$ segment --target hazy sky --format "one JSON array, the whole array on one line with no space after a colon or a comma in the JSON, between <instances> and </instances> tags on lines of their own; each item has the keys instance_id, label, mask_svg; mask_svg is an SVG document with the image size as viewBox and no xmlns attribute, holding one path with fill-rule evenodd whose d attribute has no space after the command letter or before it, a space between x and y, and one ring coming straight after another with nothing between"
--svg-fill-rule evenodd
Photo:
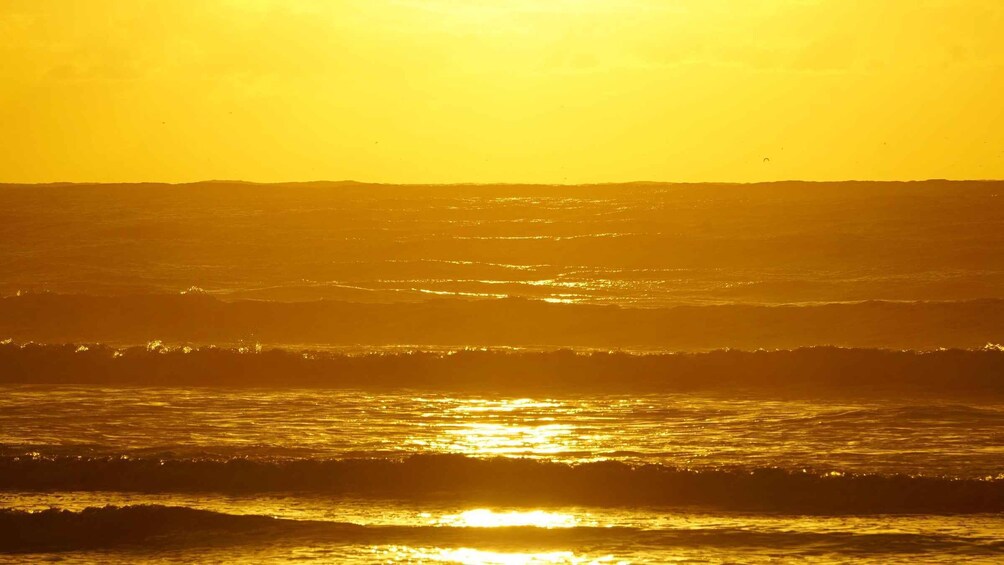
<instances>
[{"instance_id":1,"label":"hazy sky","mask_svg":"<svg viewBox=\"0 0 1004 565\"><path fill-rule=\"evenodd\" d=\"M263 181L333 179L397 182L563 182L830 179L1004 178L1004 2L997 0L614 0L169 0L3 0L0 4L0 182L186 180L221 178Z\"/></svg>"}]
</instances>

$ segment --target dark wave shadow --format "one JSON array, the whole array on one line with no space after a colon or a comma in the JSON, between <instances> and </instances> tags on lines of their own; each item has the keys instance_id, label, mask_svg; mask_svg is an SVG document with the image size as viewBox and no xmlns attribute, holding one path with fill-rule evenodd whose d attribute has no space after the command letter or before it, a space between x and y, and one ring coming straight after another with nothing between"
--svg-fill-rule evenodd
<instances>
[{"instance_id":1,"label":"dark wave shadow","mask_svg":"<svg viewBox=\"0 0 1004 565\"><path fill-rule=\"evenodd\" d=\"M513 505L702 506L720 509L789 512L813 514L938 513L1004 512L1004 479L974 479L866 474L824 474L767 468L704 470L680 469L657 464L633 465L612 461L572 464L523 459L481 459L452 455L419 455L400 460L356 459L328 460L175 459L171 460L149 459L64 457L0 457L0 489L27 491L106 491L238 493L289 492L416 500L438 499Z\"/></svg>"},{"instance_id":2,"label":"dark wave shadow","mask_svg":"<svg viewBox=\"0 0 1004 565\"><path fill-rule=\"evenodd\" d=\"M257 515L234 515L180 507L143 505L139 506L88 508L78 512L54 509L33 513L0 509L0 551L20 553L135 547L145 549L295 543L375 544L500 547L544 549L606 544L635 548L708 547L739 549L769 548L773 550L809 549L813 552L859 553L873 555L903 552L946 551L991 555L1004 551L1004 542L955 536L896 533L859 534L846 532L755 531L727 527L660 530L594 527L550 528L524 527L475 528L431 526L360 526L353 523L286 520Z\"/></svg>"},{"instance_id":3,"label":"dark wave shadow","mask_svg":"<svg viewBox=\"0 0 1004 565\"><path fill-rule=\"evenodd\" d=\"M336 353L244 349L139 347L122 350L105 346L0 344L0 383L260 387L312 387L381 390L402 388L470 392L534 393L659 392L686 391L763 392L782 394L934 396L949 397L992 397L1004 395L1004 352L996 348L923 352L821 347L771 351L720 351L680 354L577 353L569 350L543 352L482 351L428 352L353 355Z\"/></svg>"},{"instance_id":4,"label":"dark wave shadow","mask_svg":"<svg viewBox=\"0 0 1004 565\"><path fill-rule=\"evenodd\" d=\"M792 348L821 345L902 349L972 348L1004 340L1004 300L980 300L957 302L869 302L771 306L742 304L649 308L556 304L524 299L478 300L441 299L414 303L360 303L325 300L308 302L222 301L204 294L115 296L111 297L46 294L32 294L0 298L0 337L48 343L95 342L138 345L155 339L169 343L218 344L254 341L272 345L395 345L577 347L656 349L675 351L695 351L725 348Z\"/></svg>"}]
</instances>

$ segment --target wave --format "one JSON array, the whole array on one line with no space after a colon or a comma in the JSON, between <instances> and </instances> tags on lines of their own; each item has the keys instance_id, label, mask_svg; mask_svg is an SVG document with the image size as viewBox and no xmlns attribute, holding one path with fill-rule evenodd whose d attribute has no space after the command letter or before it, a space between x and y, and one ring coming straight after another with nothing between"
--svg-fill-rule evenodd
<instances>
[{"instance_id":1,"label":"wave","mask_svg":"<svg viewBox=\"0 0 1004 565\"><path fill-rule=\"evenodd\" d=\"M200 292L177 295L141 295L108 297L46 294L30 294L0 298L0 337L49 343L96 342L137 345L156 339L171 343L219 344L255 341L272 345L322 344L327 345L377 345L408 344L459 346L477 345L626 348L693 351L727 348L791 348L821 345L907 349L972 348L999 341L1004 334L1004 300L979 300L955 302L868 302L770 306L741 304L639 308L553 303L515 298L492 300L437 299L411 303L360 303L325 300L310 302L223 301Z\"/></svg>"},{"instance_id":2,"label":"wave","mask_svg":"<svg viewBox=\"0 0 1004 565\"><path fill-rule=\"evenodd\" d=\"M132 546L150 548L208 544L215 546L274 543L278 542L458 546L511 546L515 544L537 548L607 544L639 548L704 546L788 549L810 545L814 551L854 551L876 553L965 550L969 553L995 554L1004 551L1004 541L975 537L910 533L871 533L776 531L755 531L728 527L652 530L627 527L594 527L542 528L526 526L483 528L436 526L363 526L347 522L290 520L258 515L236 515L182 507L153 505L91 507L78 512L56 509L34 512L0 509L0 552L60 551Z\"/></svg>"},{"instance_id":3,"label":"wave","mask_svg":"<svg viewBox=\"0 0 1004 565\"><path fill-rule=\"evenodd\" d=\"M399 460L359 459L308 460L204 459L168 459L11 456L0 457L0 489L27 491L101 491L242 493L289 492L414 500L453 500L492 504L636 506L698 506L735 510L780 511L814 514L873 513L968 513L1004 511L1004 477L976 479L898 475L802 472L772 468L746 468L703 470L680 469L657 464L635 465L611 461L571 464L525 459L480 459L454 455L417 455Z\"/></svg>"},{"instance_id":4,"label":"wave","mask_svg":"<svg viewBox=\"0 0 1004 565\"><path fill-rule=\"evenodd\" d=\"M609 352L478 350L358 354L254 348L168 347L156 341L145 347L121 348L98 345L45 345L0 343L0 383L178 386L246 386L440 390L466 392L542 393L655 392L710 390L821 394L889 395L998 396L1004 394L1004 353L997 345L978 350L950 350L923 352L819 347L770 351L722 350L702 353L640 354Z\"/></svg>"},{"instance_id":5,"label":"wave","mask_svg":"<svg viewBox=\"0 0 1004 565\"><path fill-rule=\"evenodd\" d=\"M258 185L223 182L188 184L0 186L0 296L32 291L93 294L174 293L196 285L219 297L287 301L323 298L370 303L425 301L431 292L470 297L506 296L638 306L722 303L797 303L863 300L966 300L1004 297L1004 233L1000 182L933 181L906 183L635 184L579 186L401 186L334 183ZM339 305L202 307L195 301L125 298L82 305L77 298L44 307L45 317L11 317L15 311L36 306L30 301L0 306L0 336L48 342L168 340L219 343L255 335L270 343L366 343L511 344L667 347L679 350L823 345L912 348L971 347L1000 334L1000 308L939 319L938 307L920 306L905 313L881 306L818 311L704 310L653 315L564 310L555 319L509 301L496 306L373 306L359 310ZM430 329L439 316L449 319L446 327ZM815 316L834 324L816 325Z\"/></svg>"}]
</instances>

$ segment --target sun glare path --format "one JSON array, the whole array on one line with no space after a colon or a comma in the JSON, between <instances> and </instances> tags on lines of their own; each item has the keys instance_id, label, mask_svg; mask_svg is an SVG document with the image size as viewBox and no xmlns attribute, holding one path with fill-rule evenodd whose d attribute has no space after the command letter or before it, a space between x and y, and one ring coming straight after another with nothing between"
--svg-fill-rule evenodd
<instances>
[{"instance_id":1,"label":"sun glare path","mask_svg":"<svg viewBox=\"0 0 1004 565\"><path fill-rule=\"evenodd\" d=\"M575 439L575 426L564 424L518 425L476 422L462 424L457 428L445 430L445 436L441 441L433 443L432 447L449 452L480 456L512 456L517 455L530 456L561 453L570 450Z\"/></svg>"},{"instance_id":2,"label":"sun glare path","mask_svg":"<svg viewBox=\"0 0 1004 565\"><path fill-rule=\"evenodd\" d=\"M571 424L555 422L555 414L567 414L569 408L560 402L544 399L519 398L498 400L478 399L452 399L445 401L454 404L437 413L447 420L427 425L437 431L434 438L414 437L408 442L435 451L487 457L502 456L540 457L576 451L576 444L582 440L581 428ZM426 411L425 415L431 417L438 414Z\"/></svg>"},{"instance_id":3,"label":"sun glare path","mask_svg":"<svg viewBox=\"0 0 1004 565\"><path fill-rule=\"evenodd\" d=\"M458 514L452 514L441 516L435 524L443 526L487 528L498 527L536 527L549 529L554 528L569 528L582 525L580 518L571 514L544 511L540 510L500 512L482 508L465 511Z\"/></svg>"}]
</instances>

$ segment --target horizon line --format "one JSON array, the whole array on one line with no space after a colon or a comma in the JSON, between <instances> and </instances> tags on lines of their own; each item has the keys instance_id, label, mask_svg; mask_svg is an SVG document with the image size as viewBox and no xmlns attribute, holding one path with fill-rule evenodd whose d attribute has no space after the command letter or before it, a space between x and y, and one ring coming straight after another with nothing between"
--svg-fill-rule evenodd
<instances>
[{"instance_id":1,"label":"horizon line","mask_svg":"<svg viewBox=\"0 0 1004 565\"><path fill-rule=\"evenodd\" d=\"M922 179L887 180L861 179L827 180L790 179L764 181L664 181L642 180L573 183L523 182L397 182L363 181L350 179L332 180L253 181L237 179L209 179L181 182L155 181L58 181L36 182L14 182L0 181L0 187L95 186L147 185L170 186L187 186L209 184L232 184L262 186L277 185L351 185L417 187L482 187L503 186L522 187L531 186L554 187L587 187L641 185L730 185L745 186L792 183L813 184L848 184L855 183L888 184L927 183L933 182L952 183L995 183L1004 182L1004 178L997 179L961 178L948 179L944 178L928 178Z\"/></svg>"}]
</instances>

